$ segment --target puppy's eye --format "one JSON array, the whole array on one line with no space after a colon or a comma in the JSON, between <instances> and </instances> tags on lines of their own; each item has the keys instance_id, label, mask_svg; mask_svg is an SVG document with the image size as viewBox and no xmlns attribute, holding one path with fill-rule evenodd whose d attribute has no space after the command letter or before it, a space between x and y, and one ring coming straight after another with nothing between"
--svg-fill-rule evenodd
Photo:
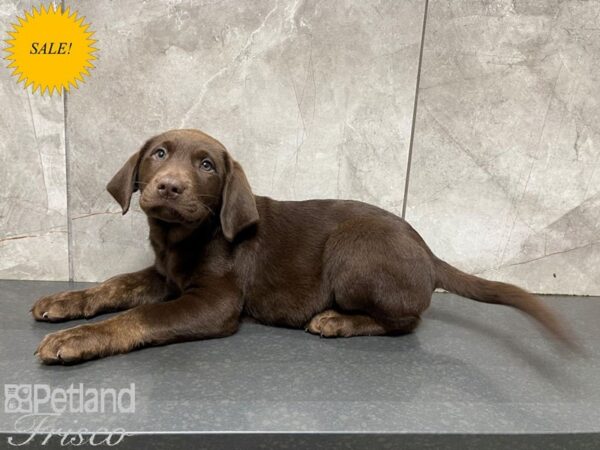
<instances>
[{"instance_id":1,"label":"puppy's eye","mask_svg":"<svg viewBox=\"0 0 600 450\"><path fill-rule=\"evenodd\" d=\"M214 166L212 162L210 160L206 159L204 160L203 160L201 164L201 168L206 171L214 171Z\"/></svg>"},{"instance_id":2,"label":"puppy's eye","mask_svg":"<svg viewBox=\"0 0 600 450\"><path fill-rule=\"evenodd\" d=\"M153 155L155 159L162 160L166 159L167 155L167 150L163 148L158 148L154 153Z\"/></svg>"}]
</instances>

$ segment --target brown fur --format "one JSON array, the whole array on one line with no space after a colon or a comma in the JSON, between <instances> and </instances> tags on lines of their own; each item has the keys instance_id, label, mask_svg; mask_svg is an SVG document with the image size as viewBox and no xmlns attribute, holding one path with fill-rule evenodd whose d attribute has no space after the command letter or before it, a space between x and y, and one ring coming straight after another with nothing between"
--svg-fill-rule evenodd
<instances>
[{"instance_id":1,"label":"brown fur","mask_svg":"<svg viewBox=\"0 0 600 450\"><path fill-rule=\"evenodd\" d=\"M281 201L253 195L242 169L219 142L196 130L173 130L150 139L112 179L107 188L126 213L134 191L141 190L140 205L149 218L150 241L157 257L153 266L140 272L116 276L99 286L82 291L62 293L40 299L31 310L35 320L57 321L92 316L106 311L129 310L107 320L52 333L43 339L36 353L43 363L74 362L128 351L136 347L196 339L222 337L235 333L243 315L265 324L301 328L326 337L365 335L401 334L413 331L430 303L432 293L437 286L480 301L513 306L533 316L565 342L569 338L557 318L536 297L513 285L488 281L463 273L437 258L414 229L401 218L374 206L354 201L333 200Z\"/></svg>"}]
</instances>

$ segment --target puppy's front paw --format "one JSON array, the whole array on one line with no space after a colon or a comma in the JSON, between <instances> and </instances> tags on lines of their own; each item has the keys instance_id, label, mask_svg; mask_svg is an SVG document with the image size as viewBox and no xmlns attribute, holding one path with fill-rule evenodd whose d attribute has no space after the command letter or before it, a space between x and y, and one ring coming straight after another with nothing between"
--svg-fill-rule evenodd
<instances>
[{"instance_id":1,"label":"puppy's front paw","mask_svg":"<svg viewBox=\"0 0 600 450\"><path fill-rule=\"evenodd\" d=\"M54 322L85 317L88 317L92 312L87 310L89 301L86 291L67 291L40 298L32 307L31 312L35 320Z\"/></svg>"},{"instance_id":2,"label":"puppy's front paw","mask_svg":"<svg viewBox=\"0 0 600 450\"><path fill-rule=\"evenodd\" d=\"M107 342L106 335L99 329L97 325L83 325L46 335L39 345L36 352L37 357L45 364L72 363L94 358L105 354L107 347Z\"/></svg>"}]
</instances>

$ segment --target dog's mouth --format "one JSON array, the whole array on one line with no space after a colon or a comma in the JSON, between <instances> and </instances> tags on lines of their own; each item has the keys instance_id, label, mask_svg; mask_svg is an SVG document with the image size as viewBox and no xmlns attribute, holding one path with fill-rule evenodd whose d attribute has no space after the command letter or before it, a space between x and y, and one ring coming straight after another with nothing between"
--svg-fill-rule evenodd
<instances>
[{"instance_id":1,"label":"dog's mouth","mask_svg":"<svg viewBox=\"0 0 600 450\"><path fill-rule=\"evenodd\" d=\"M187 225L195 225L203 221L214 212L209 206L186 196L180 197L176 199L168 199L162 198L158 195L153 195L142 191L139 202L141 208L147 216L168 223Z\"/></svg>"},{"instance_id":2,"label":"dog's mouth","mask_svg":"<svg viewBox=\"0 0 600 450\"><path fill-rule=\"evenodd\" d=\"M154 205L150 205L143 208L146 213L149 217L155 218L168 223L191 224L201 221L204 218L199 216L198 212L192 213L187 211L183 211L171 205L159 204Z\"/></svg>"},{"instance_id":3,"label":"dog's mouth","mask_svg":"<svg viewBox=\"0 0 600 450\"><path fill-rule=\"evenodd\" d=\"M186 222L188 221L183 214L176 209L172 207L164 206L159 206L154 208L158 214L158 216L164 220L168 221L179 222Z\"/></svg>"}]
</instances>

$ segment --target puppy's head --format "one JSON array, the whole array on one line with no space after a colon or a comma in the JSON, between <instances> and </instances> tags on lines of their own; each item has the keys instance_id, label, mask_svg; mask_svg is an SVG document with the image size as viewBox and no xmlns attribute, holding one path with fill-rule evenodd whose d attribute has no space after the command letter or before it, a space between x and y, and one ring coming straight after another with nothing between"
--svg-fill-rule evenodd
<instances>
[{"instance_id":1,"label":"puppy's head","mask_svg":"<svg viewBox=\"0 0 600 450\"><path fill-rule=\"evenodd\" d=\"M140 207L150 217L167 223L191 225L200 224L213 215L219 217L223 233L228 240L232 241L239 232L258 221L258 213L254 197L241 166L232 158L222 144L208 135L196 130L172 130L149 139L140 150L131 157L106 186L109 192L121 206L124 214L128 211L133 192L140 190Z\"/></svg>"}]
</instances>

